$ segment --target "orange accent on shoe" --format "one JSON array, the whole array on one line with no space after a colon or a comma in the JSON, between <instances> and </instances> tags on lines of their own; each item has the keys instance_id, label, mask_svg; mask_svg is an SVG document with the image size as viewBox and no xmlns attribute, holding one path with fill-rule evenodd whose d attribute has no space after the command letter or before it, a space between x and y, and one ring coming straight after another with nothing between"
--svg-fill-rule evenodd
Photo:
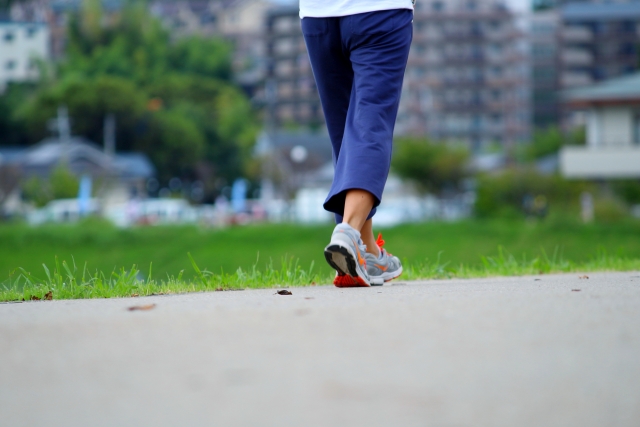
<instances>
[{"instance_id":1,"label":"orange accent on shoe","mask_svg":"<svg viewBox=\"0 0 640 427\"><path fill-rule=\"evenodd\" d=\"M362 278L358 277L354 277L347 275L337 275L334 280L334 285L339 288L356 287L369 287L370 285L365 282Z\"/></svg>"},{"instance_id":2,"label":"orange accent on shoe","mask_svg":"<svg viewBox=\"0 0 640 427\"><path fill-rule=\"evenodd\" d=\"M374 264L374 266L375 266L381 270L383 271L387 271L388 267L389 266L383 266L378 264Z\"/></svg>"},{"instance_id":3,"label":"orange accent on shoe","mask_svg":"<svg viewBox=\"0 0 640 427\"><path fill-rule=\"evenodd\" d=\"M356 252L359 264L362 266L365 266L366 264L366 260L360 255L360 251L358 250L356 250Z\"/></svg>"},{"instance_id":4,"label":"orange accent on shoe","mask_svg":"<svg viewBox=\"0 0 640 427\"><path fill-rule=\"evenodd\" d=\"M334 279L333 284L338 287L350 287L355 285L355 282L350 276L342 274L344 275L337 275Z\"/></svg>"},{"instance_id":5,"label":"orange accent on shoe","mask_svg":"<svg viewBox=\"0 0 640 427\"><path fill-rule=\"evenodd\" d=\"M379 233L378 238L377 236L376 244L381 252L384 250L383 247L385 244L385 240L383 240L382 235L382 233ZM393 255L387 251L387 253L391 256Z\"/></svg>"}]
</instances>

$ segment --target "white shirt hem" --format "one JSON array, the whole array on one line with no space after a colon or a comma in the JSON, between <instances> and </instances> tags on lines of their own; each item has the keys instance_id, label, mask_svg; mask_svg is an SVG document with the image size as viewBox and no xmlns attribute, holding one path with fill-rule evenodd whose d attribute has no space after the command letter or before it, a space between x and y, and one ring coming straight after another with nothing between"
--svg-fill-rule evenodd
<instances>
[{"instance_id":1,"label":"white shirt hem","mask_svg":"<svg viewBox=\"0 0 640 427\"><path fill-rule=\"evenodd\" d=\"M410 1L408 6L399 6L397 1L394 4L378 5L372 8L371 6L361 6L350 8L341 8L340 10L336 10L308 11L302 8L300 10L300 18L311 17L317 18L334 17L339 17L363 13L397 9L403 9L414 10Z\"/></svg>"}]
</instances>

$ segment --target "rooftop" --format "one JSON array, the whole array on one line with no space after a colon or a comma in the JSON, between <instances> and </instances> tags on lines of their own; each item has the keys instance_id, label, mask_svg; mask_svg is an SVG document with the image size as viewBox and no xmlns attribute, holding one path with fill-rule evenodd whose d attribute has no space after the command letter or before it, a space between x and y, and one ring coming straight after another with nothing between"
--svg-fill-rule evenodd
<instances>
[{"instance_id":1,"label":"rooftop","mask_svg":"<svg viewBox=\"0 0 640 427\"><path fill-rule=\"evenodd\" d=\"M613 102L640 102L640 72L608 80L595 85L566 91L563 95L564 100L570 103L582 103Z\"/></svg>"},{"instance_id":2,"label":"rooftop","mask_svg":"<svg viewBox=\"0 0 640 427\"><path fill-rule=\"evenodd\" d=\"M564 6L561 11L562 17L566 20L595 20L599 21L608 20L624 20L640 18L640 2L634 2L630 3L571 3Z\"/></svg>"},{"instance_id":3,"label":"rooftop","mask_svg":"<svg viewBox=\"0 0 640 427\"><path fill-rule=\"evenodd\" d=\"M112 158L104 153L100 147L81 137L72 137L65 141L55 138L48 138L37 144L29 147L0 147L0 163L10 164L31 170L47 171L62 161L68 161L70 165L78 163L83 170L88 163L100 169L114 174L122 178L148 178L155 175L155 168L146 155L139 153L116 153Z\"/></svg>"}]
</instances>

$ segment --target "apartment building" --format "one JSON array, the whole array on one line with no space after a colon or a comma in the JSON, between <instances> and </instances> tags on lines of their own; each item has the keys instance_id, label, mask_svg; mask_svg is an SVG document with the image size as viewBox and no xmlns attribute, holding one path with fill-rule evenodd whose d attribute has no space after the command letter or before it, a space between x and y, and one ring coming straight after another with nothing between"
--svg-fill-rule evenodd
<instances>
[{"instance_id":1,"label":"apartment building","mask_svg":"<svg viewBox=\"0 0 640 427\"><path fill-rule=\"evenodd\" d=\"M640 57L640 2L630 2L626 3L575 3L566 5L561 10L562 26L562 48L561 59L562 67L561 84L563 89L589 85L601 81L628 74L634 73L638 68Z\"/></svg>"},{"instance_id":2,"label":"apartment building","mask_svg":"<svg viewBox=\"0 0 640 427\"><path fill-rule=\"evenodd\" d=\"M324 124L324 119L309 59L300 25L299 10L297 6L274 8L266 14L266 39L267 77L265 95L269 125L275 127L301 126L314 128Z\"/></svg>"},{"instance_id":3,"label":"apartment building","mask_svg":"<svg viewBox=\"0 0 640 427\"><path fill-rule=\"evenodd\" d=\"M530 21L530 54L532 78L532 95L533 125L537 128L545 128L556 125L561 114L562 106L560 98L560 62L561 42L560 31L562 22L558 10L550 9L532 15Z\"/></svg>"},{"instance_id":4,"label":"apartment building","mask_svg":"<svg viewBox=\"0 0 640 427\"><path fill-rule=\"evenodd\" d=\"M475 151L495 143L508 146L528 138L530 124L528 71L522 32L518 27L515 16L503 3L489 0L427 1L416 2L414 18L414 37L408 63L396 131L402 134L427 135L437 140L466 142Z\"/></svg>"},{"instance_id":5,"label":"apartment building","mask_svg":"<svg viewBox=\"0 0 640 427\"><path fill-rule=\"evenodd\" d=\"M536 127L544 127L552 125L566 125L570 112L560 101L560 95L563 91L591 85L609 79L634 73L640 68L640 1L598 2L577 2L535 13L532 19L531 32L533 83L534 123Z\"/></svg>"},{"instance_id":6,"label":"apartment building","mask_svg":"<svg viewBox=\"0 0 640 427\"><path fill-rule=\"evenodd\" d=\"M9 82L19 82L33 80L38 77L37 59L47 60L49 56L49 32L46 24L8 21L10 22L0 22L0 94Z\"/></svg>"}]
</instances>

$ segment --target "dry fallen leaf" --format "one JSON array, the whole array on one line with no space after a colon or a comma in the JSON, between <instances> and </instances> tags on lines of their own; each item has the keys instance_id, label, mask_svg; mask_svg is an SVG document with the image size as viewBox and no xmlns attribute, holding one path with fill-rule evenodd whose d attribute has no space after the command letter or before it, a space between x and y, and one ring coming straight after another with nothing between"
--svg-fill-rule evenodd
<instances>
[{"instance_id":1,"label":"dry fallen leaf","mask_svg":"<svg viewBox=\"0 0 640 427\"><path fill-rule=\"evenodd\" d=\"M38 301L42 299L36 296L31 296L30 300L34 301Z\"/></svg>"},{"instance_id":2,"label":"dry fallen leaf","mask_svg":"<svg viewBox=\"0 0 640 427\"><path fill-rule=\"evenodd\" d=\"M150 305L135 306L129 307L128 310L131 311L146 311L154 309L156 306L156 304L148 304Z\"/></svg>"},{"instance_id":3,"label":"dry fallen leaf","mask_svg":"<svg viewBox=\"0 0 640 427\"><path fill-rule=\"evenodd\" d=\"M588 279L590 278L586 275L582 275L584 276L580 276L579 279Z\"/></svg>"},{"instance_id":4,"label":"dry fallen leaf","mask_svg":"<svg viewBox=\"0 0 640 427\"><path fill-rule=\"evenodd\" d=\"M572 292L579 292L582 290L578 289L572 289Z\"/></svg>"},{"instance_id":5,"label":"dry fallen leaf","mask_svg":"<svg viewBox=\"0 0 640 427\"><path fill-rule=\"evenodd\" d=\"M276 294L283 295L292 295L292 292L291 292L287 290L281 290L276 292L278 293Z\"/></svg>"},{"instance_id":6,"label":"dry fallen leaf","mask_svg":"<svg viewBox=\"0 0 640 427\"><path fill-rule=\"evenodd\" d=\"M53 300L53 295L52 291L49 291L49 292L45 294L44 299L47 300Z\"/></svg>"},{"instance_id":7,"label":"dry fallen leaf","mask_svg":"<svg viewBox=\"0 0 640 427\"><path fill-rule=\"evenodd\" d=\"M130 297L139 297L139 294L135 293L130 295L132 296Z\"/></svg>"}]
</instances>

